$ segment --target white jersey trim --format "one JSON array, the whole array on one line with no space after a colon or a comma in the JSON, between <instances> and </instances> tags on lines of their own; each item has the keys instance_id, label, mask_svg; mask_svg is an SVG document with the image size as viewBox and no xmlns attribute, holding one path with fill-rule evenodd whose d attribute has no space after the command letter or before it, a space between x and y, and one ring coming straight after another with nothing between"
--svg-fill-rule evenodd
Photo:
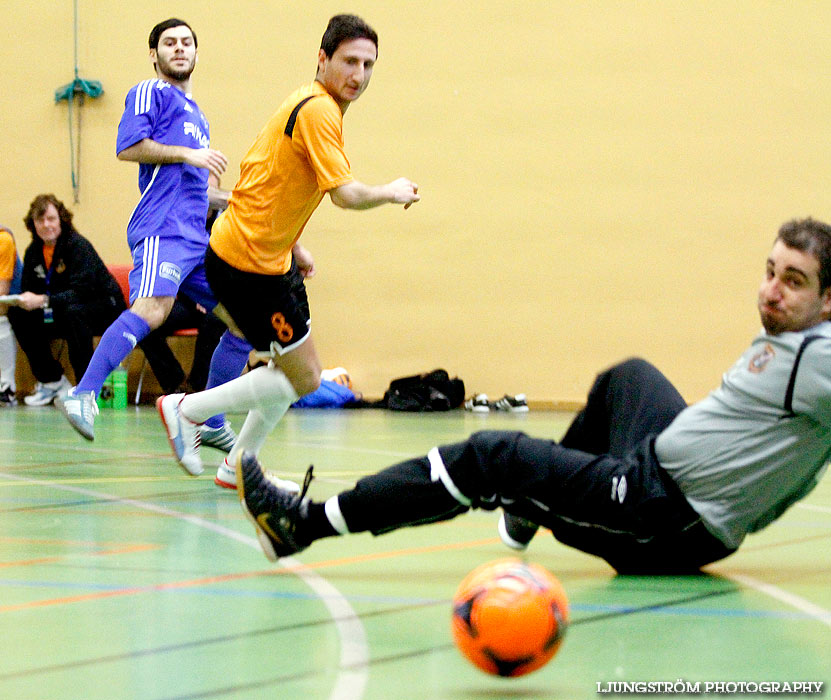
<instances>
[{"instance_id":1,"label":"white jersey trim","mask_svg":"<svg viewBox=\"0 0 831 700\"><path fill-rule=\"evenodd\" d=\"M135 99L134 110L135 115L143 114L149 110L152 103L152 90L158 81L157 79L151 79L140 82L137 87Z\"/></svg>"},{"instance_id":2,"label":"white jersey trim","mask_svg":"<svg viewBox=\"0 0 831 700\"><path fill-rule=\"evenodd\" d=\"M139 199L130 216L130 222L132 219L144 198L150 190L161 168L161 164L157 164L153 171L151 178L147 186L141 194Z\"/></svg>"}]
</instances>

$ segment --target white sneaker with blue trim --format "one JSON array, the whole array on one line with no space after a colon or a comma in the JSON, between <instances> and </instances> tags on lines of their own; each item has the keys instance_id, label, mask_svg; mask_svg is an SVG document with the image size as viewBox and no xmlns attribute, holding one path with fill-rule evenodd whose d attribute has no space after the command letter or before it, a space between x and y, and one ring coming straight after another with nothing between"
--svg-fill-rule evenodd
<instances>
[{"instance_id":1,"label":"white sneaker with blue trim","mask_svg":"<svg viewBox=\"0 0 831 700\"><path fill-rule=\"evenodd\" d=\"M199 452L201 436L200 425L190 420L181 413L180 405L185 395L181 393L162 396L157 399L156 404L159 414L167 432L169 442L179 464L190 475L199 476L204 470Z\"/></svg>"},{"instance_id":2,"label":"white sneaker with blue trim","mask_svg":"<svg viewBox=\"0 0 831 700\"><path fill-rule=\"evenodd\" d=\"M52 404L56 398L66 393L72 386L66 376L62 376L58 381L45 383L37 382L35 387L35 391L30 395L24 398L24 403L29 406L43 406Z\"/></svg>"},{"instance_id":3,"label":"white sneaker with blue trim","mask_svg":"<svg viewBox=\"0 0 831 700\"><path fill-rule=\"evenodd\" d=\"M64 396L59 396L56 400L56 405L74 429L86 439L90 441L94 441L94 420L99 411L94 391L76 393L76 388L72 387Z\"/></svg>"},{"instance_id":4,"label":"white sneaker with blue trim","mask_svg":"<svg viewBox=\"0 0 831 700\"><path fill-rule=\"evenodd\" d=\"M221 428L213 428L205 423L200 427L201 439L201 446L206 447L211 447L222 451L229 454L237 438L235 431L231 427L230 423L226 420Z\"/></svg>"}]
</instances>

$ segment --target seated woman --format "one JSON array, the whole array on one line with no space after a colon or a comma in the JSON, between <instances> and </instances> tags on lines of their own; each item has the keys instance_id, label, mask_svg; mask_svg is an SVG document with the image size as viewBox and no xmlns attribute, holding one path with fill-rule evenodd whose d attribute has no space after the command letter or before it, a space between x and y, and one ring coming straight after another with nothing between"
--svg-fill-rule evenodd
<instances>
[{"instance_id":1,"label":"seated woman","mask_svg":"<svg viewBox=\"0 0 831 700\"><path fill-rule=\"evenodd\" d=\"M42 406L51 404L59 394L71 388L72 384L64 374L62 366L52 353L50 340L63 337L67 343L70 363L76 378L83 376L92 355L94 336L101 335L126 307L122 290L90 242L74 229L72 212L52 194L39 194L32 202L24 221L33 238L24 254L20 299L8 311L9 319L20 346L26 355L37 383L34 392L23 400L29 406ZM171 363L164 360L170 352L162 334L150 335L140 344L162 385L169 383L164 370ZM176 386L180 380L175 375L175 370L182 371L177 362L170 383Z\"/></svg>"},{"instance_id":2,"label":"seated woman","mask_svg":"<svg viewBox=\"0 0 831 700\"><path fill-rule=\"evenodd\" d=\"M102 333L125 306L120 288L89 241L79 234L72 223L73 214L52 194L40 194L32 201L24 222L33 237L25 252L23 262L22 292L16 307L9 309L9 318L21 349L26 355L37 382L34 393L24 398L26 405L39 406L51 404L60 392L68 390L73 384L64 376L61 364L52 354L50 342L53 338L66 338L70 362L75 373L80 376L86 368L93 351L93 335Z\"/></svg>"}]
</instances>

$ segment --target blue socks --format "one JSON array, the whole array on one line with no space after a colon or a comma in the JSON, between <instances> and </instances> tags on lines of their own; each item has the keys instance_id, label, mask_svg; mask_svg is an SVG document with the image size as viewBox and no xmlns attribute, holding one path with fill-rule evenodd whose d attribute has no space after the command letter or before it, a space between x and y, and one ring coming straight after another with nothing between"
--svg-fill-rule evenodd
<instances>
[{"instance_id":1,"label":"blue socks","mask_svg":"<svg viewBox=\"0 0 831 700\"><path fill-rule=\"evenodd\" d=\"M226 330L221 337L212 357L206 386L206 390L216 387L240 376L247 364L252 347L246 340L233 335L230 331ZM206 425L212 428L221 428L224 424L225 414L218 414L205 421Z\"/></svg>"},{"instance_id":2,"label":"blue socks","mask_svg":"<svg viewBox=\"0 0 831 700\"><path fill-rule=\"evenodd\" d=\"M140 317L128 310L123 312L102 336L84 375L78 383L76 389L78 393L92 391L98 395L107 377L130 353L138 342L144 339L150 331L148 324ZM210 389L240 376L246 366L252 346L245 340L237 337L226 330L213 354L206 389ZM208 419L205 424L213 428L221 428L226 420L224 414L218 414Z\"/></svg>"},{"instance_id":3,"label":"blue socks","mask_svg":"<svg viewBox=\"0 0 831 700\"><path fill-rule=\"evenodd\" d=\"M76 389L77 393L92 391L98 395L108 375L128 356L135 346L139 342L150 332L150 328L144 320L127 309L121 314L105 332L101 338L84 375L78 383Z\"/></svg>"}]
</instances>

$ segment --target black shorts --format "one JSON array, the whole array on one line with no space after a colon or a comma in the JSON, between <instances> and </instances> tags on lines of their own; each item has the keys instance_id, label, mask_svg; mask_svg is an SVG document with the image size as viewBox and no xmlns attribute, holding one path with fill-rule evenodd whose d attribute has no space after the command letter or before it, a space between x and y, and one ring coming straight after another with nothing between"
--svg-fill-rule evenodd
<instances>
[{"instance_id":1,"label":"black shorts","mask_svg":"<svg viewBox=\"0 0 831 700\"><path fill-rule=\"evenodd\" d=\"M602 557L621 573L676 573L693 571L706 564L725 557L733 551L710 533L675 483L658 462L653 450L654 436L647 436L624 456L594 455L517 432L484 431L474 434L464 442L440 447L439 452L454 485L470 500L473 507L491 509L501 506L508 512L549 528L558 540L577 549Z\"/></svg>"},{"instance_id":2,"label":"black shorts","mask_svg":"<svg viewBox=\"0 0 831 700\"><path fill-rule=\"evenodd\" d=\"M296 348L306 340L310 332L310 311L303 277L298 270L294 260L289 271L283 275L267 275L241 271L222 260L209 246L206 251L205 266L208 282L219 303L227 310L233 320L256 351L282 355Z\"/></svg>"}]
</instances>

